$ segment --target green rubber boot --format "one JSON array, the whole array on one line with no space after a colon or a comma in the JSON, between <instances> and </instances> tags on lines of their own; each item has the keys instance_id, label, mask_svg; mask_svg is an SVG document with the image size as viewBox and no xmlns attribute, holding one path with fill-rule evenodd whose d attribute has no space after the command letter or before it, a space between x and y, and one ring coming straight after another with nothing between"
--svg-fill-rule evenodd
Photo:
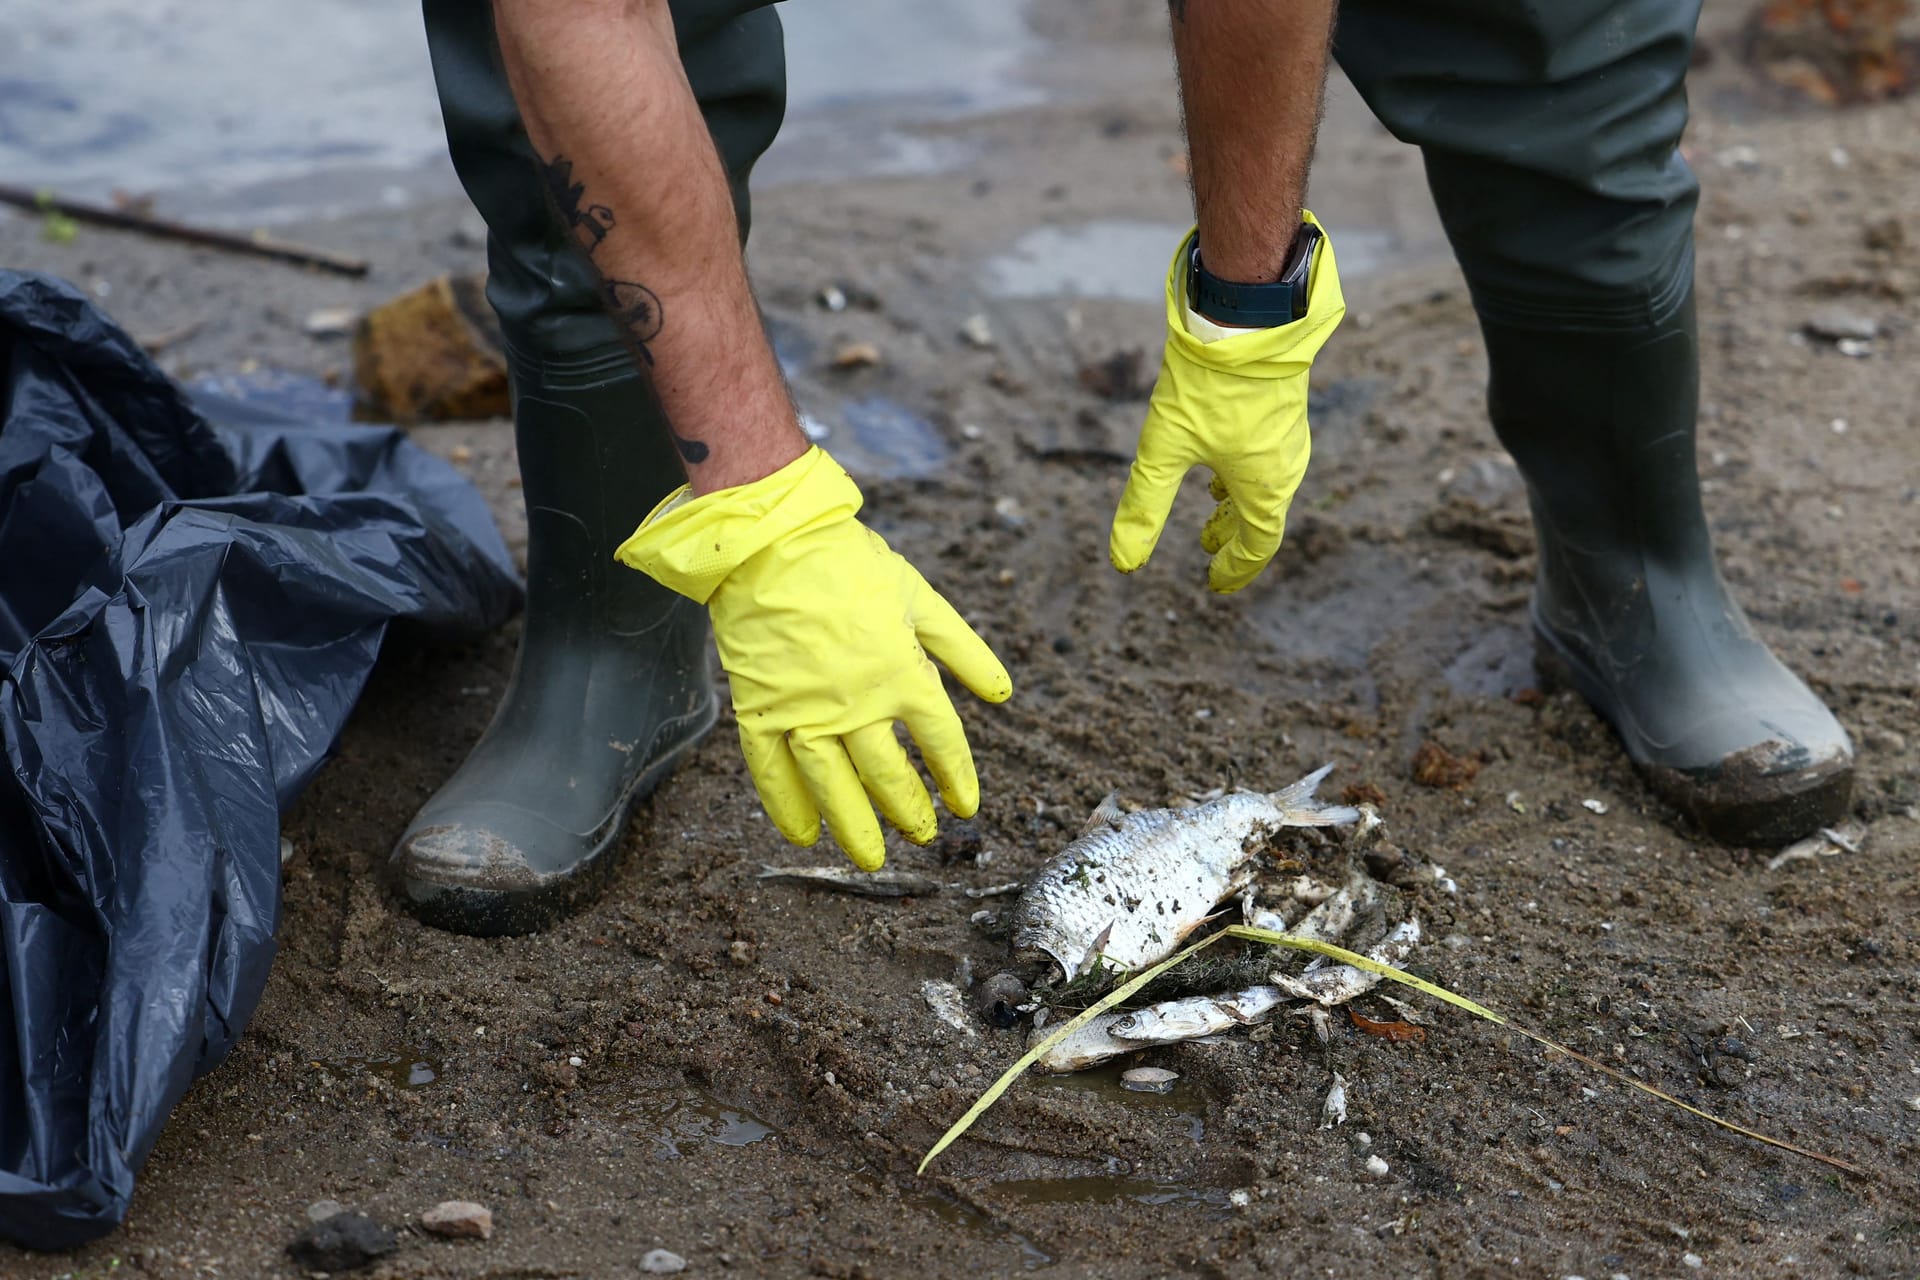
<instances>
[{"instance_id":1,"label":"green rubber boot","mask_svg":"<svg viewBox=\"0 0 1920 1280\"><path fill-rule=\"evenodd\" d=\"M508 346L517 446L528 519L528 584L525 623L513 676L492 722L465 762L417 814L392 853L394 869L407 907L430 925L481 936L532 931L582 903L604 884L622 850L627 817L717 720L705 610L614 561L614 550L684 477L658 403L602 307L597 276L551 213L540 172L500 66L488 5L467 0L425 0L426 26L454 164L489 229L489 293ZM682 59L731 179L743 237L747 226L746 176L777 130L784 107L784 57L778 19L762 0L679 0L673 6Z\"/></svg>"},{"instance_id":2,"label":"green rubber boot","mask_svg":"<svg viewBox=\"0 0 1920 1280\"><path fill-rule=\"evenodd\" d=\"M1695 456L1697 361L1692 294L1668 320L1635 333L1542 332L1481 320L1490 358L1489 410L1494 426L1528 482L1540 558L1533 613L1540 666L1578 689L1612 725L1652 788L1717 839L1734 844L1781 845L1838 821L1849 808L1853 774L1851 742L1828 708L1757 639L1718 571L1701 503Z\"/></svg>"}]
</instances>

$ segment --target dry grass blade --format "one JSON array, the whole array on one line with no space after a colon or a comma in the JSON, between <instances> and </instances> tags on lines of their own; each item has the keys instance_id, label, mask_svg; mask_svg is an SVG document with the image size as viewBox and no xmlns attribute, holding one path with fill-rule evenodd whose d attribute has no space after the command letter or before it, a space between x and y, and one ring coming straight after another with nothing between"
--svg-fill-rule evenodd
<instances>
[{"instance_id":1,"label":"dry grass blade","mask_svg":"<svg viewBox=\"0 0 1920 1280\"><path fill-rule=\"evenodd\" d=\"M1314 952L1415 989L1592 1067L1610 1078L1729 1131L1770 1146L1832 1166L1854 1176L1866 1176L1865 1171L1842 1160L1745 1127L1698 1108L1539 1033L1513 1023L1503 1015L1426 980L1329 943L1236 924L1223 929L1144 970L1065 1023L1033 1047L995 1081L955 1124L944 1133L922 1160L915 1173L923 1173L933 1159L967 1131L1048 1049L1101 1013L1124 1001L1158 976L1215 943L1229 937L1277 947Z\"/></svg>"}]
</instances>

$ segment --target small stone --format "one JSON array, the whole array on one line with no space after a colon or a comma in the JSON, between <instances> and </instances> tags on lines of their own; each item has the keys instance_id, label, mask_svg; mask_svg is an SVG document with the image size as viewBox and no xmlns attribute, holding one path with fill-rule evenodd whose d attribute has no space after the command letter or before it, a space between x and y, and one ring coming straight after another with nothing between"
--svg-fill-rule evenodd
<instances>
[{"instance_id":1,"label":"small stone","mask_svg":"<svg viewBox=\"0 0 1920 1280\"><path fill-rule=\"evenodd\" d=\"M678 1273L687 1269L688 1263L682 1256L665 1249L653 1249L643 1256L639 1265L640 1272L651 1274L665 1274Z\"/></svg>"},{"instance_id":2,"label":"small stone","mask_svg":"<svg viewBox=\"0 0 1920 1280\"><path fill-rule=\"evenodd\" d=\"M828 285L821 290L817 296L817 300L820 306L827 311L836 313L844 311L848 304L848 300L843 290L834 285Z\"/></svg>"},{"instance_id":3,"label":"small stone","mask_svg":"<svg viewBox=\"0 0 1920 1280\"><path fill-rule=\"evenodd\" d=\"M313 1202L307 1207L306 1214L310 1222L319 1223L345 1212L345 1206L336 1200L324 1199Z\"/></svg>"},{"instance_id":4,"label":"small stone","mask_svg":"<svg viewBox=\"0 0 1920 1280\"><path fill-rule=\"evenodd\" d=\"M346 336L353 330L359 312L353 307L328 307L309 312L303 324L303 329L307 336L317 338L333 338Z\"/></svg>"},{"instance_id":5,"label":"small stone","mask_svg":"<svg viewBox=\"0 0 1920 1280\"><path fill-rule=\"evenodd\" d=\"M1704 1261L1700 1255L1690 1252L1683 1254L1681 1262L1690 1269L1699 1269L1703 1267Z\"/></svg>"},{"instance_id":6,"label":"small stone","mask_svg":"<svg viewBox=\"0 0 1920 1280\"><path fill-rule=\"evenodd\" d=\"M358 1269L394 1252L399 1245L393 1232L365 1214L356 1212L341 1212L309 1225L287 1245L287 1253L305 1270L333 1273Z\"/></svg>"},{"instance_id":7,"label":"small stone","mask_svg":"<svg viewBox=\"0 0 1920 1280\"><path fill-rule=\"evenodd\" d=\"M489 1209L475 1202L463 1201L446 1201L436 1205L421 1216L420 1225L427 1233L447 1238L490 1239L493 1227L492 1215Z\"/></svg>"},{"instance_id":8,"label":"small stone","mask_svg":"<svg viewBox=\"0 0 1920 1280\"><path fill-rule=\"evenodd\" d=\"M832 366L837 369L847 370L878 365L882 359L881 351L877 345L869 342L851 342L843 345L837 349L832 359Z\"/></svg>"},{"instance_id":9,"label":"small stone","mask_svg":"<svg viewBox=\"0 0 1920 1280\"><path fill-rule=\"evenodd\" d=\"M966 318L959 327L959 336L968 344L979 349L989 349L997 344L986 315L977 313Z\"/></svg>"},{"instance_id":10,"label":"small stone","mask_svg":"<svg viewBox=\"0 0 1920 1280\"><path fill-rule=\"evenodd\" d=\"M1804 327L1810 336L1831 341L1847 339L1871 340L1879 335L1879 325L1870 315L1850 307L1834 306L1815 311L1806 321Z\"/></svg>"},{"instance_id":11,"label":"small stone","mask_svg":"<svg viewBox=\"0 0 1920 1280\"><path fill-rule=\"evenodd\" d=\"M570 1056L567 1061L569 1066L577 1069L584 1066L584 1061L581 1057L577 1056Z\"/></svg>"},{"instance_id":12,"label":"small stone","mask_svg":"<svg viewBox=\"0 0 1920 1280\"><path fill-rule=\"evenodd\" d=\"M1873 348L1871 340L1855 338L1841 338L1835 344L1835 349L1840 355L1852 358L1866 358L1872 356Z\"/></svg>"},{"instance_id":13,"label":"small stone","mask_svg":"<svg viewBox=\"0 0 1920 1280\"><path fill-rule=\"evenodd\" d=\"M1022 529L1028 524L1028 518L1016 496L1004 495L995 501L994 509L997 522L1004 528L1010 531Z\"/></svg>"},{"instance_id":14,"label":"small stone","mask_svg":"<svg viewBox=\"0 0 1920 1280\"><path fill-rule=\"evenodd\" d=\"M1120 1079L1123 1088L1131 1091L1158 1094L1171 1093L1179 1077L1178 1073L1164 1068L1150 1067L1138 1067L1123 1072Z\"/></svg>"},{"instance_id":15,"label":"small stone","mask_svg":"<svg viewBox=\"0 0 1920 1280\"><path fill-rule=\"evenodd\" d=\"M1390 1167L1387 1161L1376 1155L1370 1155L1365 1163L1365 1169L1369 1175L1378 1178L1385 1178L1390 1173Z\"/></svg>"},{"instance_id":16,"label":"small stone","mask_svg":"<svg viewBox=\"0 0 1920 1280\"><path fill-rule=\"evenodd\" d=\"M744 940L733 940L729 946L729 958L733 963L744 965L751 963L753 956L753 949L752 944Z\"/></svg>"},{"instance_id":17,"label":"small stone","mask_svg":"<svg viewBox=\"0 0 1920 1280\"><path fill-rule=\"evenodd\" d=\"M1608 811L1608 806L1602 801L1592 798L1582 800L1582 806L1589 811L1597 815L1605 815Z\"/></svg>"}]
</instances>

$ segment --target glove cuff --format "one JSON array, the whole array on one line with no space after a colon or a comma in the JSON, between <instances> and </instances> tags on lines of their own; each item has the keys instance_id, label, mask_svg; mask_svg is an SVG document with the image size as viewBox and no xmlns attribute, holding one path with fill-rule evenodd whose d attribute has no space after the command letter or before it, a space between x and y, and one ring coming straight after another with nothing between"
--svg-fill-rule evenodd
<instances>
[{"instance_id":1,"label":"glove cuff","mask_svg":"<svg viewBox=\"0 0 1920 1280\"><path fill-rule=\"evenodd\" d=\"M659 503L615 553L616 560L649 576L667 588L704 605L730 573L762 550L807 525L853 518L862 505L862 494L848 473L818 446L811 447L801 457L760 480L695 497L684 484Z\"/></svg>"},{"instance_id":2,"label":"glove cuff","mask_svg":"<svg viewBox=\"0 0 1920 1280\"><path fill-rule=\"evenodd\" d=\"M1346 312L1332 241L1311 211L1303 211L1303 221L1321 230L1322 238L1309 272L1307 314L1297 321L1268 328L1237 331L1210 341L1197 337L1187 326L1186 268L1196 230L1184 237L1171 262L1166 283L1167 356L1242 377L1283 378L1303 374Z\"/></svg>"}]
</instances>

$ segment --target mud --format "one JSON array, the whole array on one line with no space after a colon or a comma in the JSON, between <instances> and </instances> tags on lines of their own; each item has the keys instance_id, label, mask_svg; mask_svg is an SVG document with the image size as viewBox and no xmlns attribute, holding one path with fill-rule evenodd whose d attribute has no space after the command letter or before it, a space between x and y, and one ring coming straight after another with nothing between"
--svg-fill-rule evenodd
<instances>
[{"instance_id":1,"label":"mud","mask_svg":"<svg viewBox=\"0 0 1920 1280\"><path fill-rule=\"evenodd\" d=\"M282 1250L323 1197L404 1227L441 1199L479 1200L495 1214L490 1242L438 1242L411 1230L374 1277L623 1277L663 1247L701 1274L829 1275L1911 1275L1920 1265L1920 980L1916 684L1920 683L1920 444L1912 420L1920 187L1913 102L1834 113L1793 105L1726 55L1698 70L1689 151L1707 184L1699 231L1706 399L1700 461L1728 578L1761 632L1836 710L1859 746L1858 851L1787 862L1705 841L1649 794L1602 722L1572 694L1536 689L1525 608L1533 560L1519 484L1484 425L1483 358L1464 289L1442 258L1414 157L1337 94L1319 162L1318 212L1380 248L1346 286L1352 315L1317 367L1315 459L1276 569L1235 599L1204 592L1203 485L1190 484L1156 560L1125 580L1105 567L1106 527L1142 407L1082 387L1081 365L1158 344L1159 308L1131 285L1074 297L1006 285L1024 235L1127 220L1171 228L1185 217L1176 116L1157 8L1144 0L1059 0L1031 19L1040 38L1074 42L1063 97L906 131L975 158L958 171L772 187L758 197L753 265L772 324L803 339L790 370L830 449L858 438L871 520L979 625L1015 672L1017 696L1000 709L963 701L986 796L979 818L926 851L895 847L894 866L980 886L1024 876L1064 845L1107 790L1150 805L1236 783L1271 788L1334 759L1336 784L1371 788L1394 839L1459 882L1408 889L1433 941L1415 959L1431 977L1695 1103L1864 1166L1862 1180L1720 1133L1464 1016L1431 1010L1424 1042L1392 1043L1337 1021L1323 1046L1307 1022L1139 1056L1181 1074L1168 1097L1125 1092L1114 1077L1025 1081L921 1179L918 1156L1022 1047L1015 1029L961 1036L927 1009L923 981L979 979L1004 967L1005 945L969 921L982 904L956 893L881 902L760 882L760 866L794 861L756 807L730 724L722 724L635 819L624 863L600 902L542 936L479 941L427 930L402 912L382 871L386 849L480 733L511 668L515 628L451 651L395 636L333 760L290 816L282 951L262 1007L231 1059L190 1093L150 1161L126 1229L67 1257L0 1252L7 1277L297 1275ZM435 203L282 230L375 259L361 284L88 230L58 246L26 218L0 218L0 260L77 279L139 334L202 325L162 356L181 375L260 367L339 379L345 348L301 333L309 309L366 304L481 258L467 209ZM524 541L507 426L481 422L416 430L489 493L512 540ZM849 407L879 400L925 424L939 447L890 459L889 435L849 425ZM1876 324L1870 356L1851 359L1801 333L1810 314L1839 304ZM1411 761L1426 741L1482 767L1457 790L1416 785ZM879 347L873 368L830 370L830 352L856 340ZM1333 1071L1347 1079L1348 1123L1319 1128ZM830 313L814 301L827 284L875 303ZM972 314L988 317L991 349L957 336ZM1709 47L1738 22L1717 7Z\"/></svg>"}]
</instances>

